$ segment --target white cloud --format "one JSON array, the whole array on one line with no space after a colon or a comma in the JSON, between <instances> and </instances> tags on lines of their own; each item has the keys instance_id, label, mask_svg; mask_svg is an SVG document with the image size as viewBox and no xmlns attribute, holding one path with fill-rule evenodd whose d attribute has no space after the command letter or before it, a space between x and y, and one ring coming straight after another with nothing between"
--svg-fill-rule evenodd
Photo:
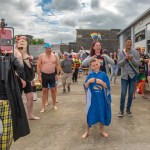
<instances>
[{"instance_id":1,"label":"white cloud","mask_svg":"<svg viewBox=\"0 0 150 150\"><path fill-rule=\"evenodd\" d=\"M29 34L35 36L33 37L42 38L53 43L60 43L61 39L65 42L75 41L76 35L76 28L97 28L102 29L121 28L125 27L132 21L147 9L149 8L149 0L145 0L138 2L135 0L114 0L116 1L108 0L77 0L53 0L49 3L45 4L42 3L42 0L0 0L0 18L5 18L9 26L13 26L15 30L15 34Z\"/></svg>"}]
</instances>

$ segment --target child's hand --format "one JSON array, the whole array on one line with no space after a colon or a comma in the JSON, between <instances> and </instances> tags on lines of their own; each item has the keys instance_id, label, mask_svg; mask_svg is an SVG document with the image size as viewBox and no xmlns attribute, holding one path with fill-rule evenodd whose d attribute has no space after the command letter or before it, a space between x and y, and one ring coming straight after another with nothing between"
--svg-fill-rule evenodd
<instances>
[{"instance_id":1,"label":"child's hand","mask_svg":"<svg viewBox=\"0 0 150 150\"><path fill-rule=\"evenodd\" d=\"M95 82L95 78L92 78L88 80L88 83L94 83Z\"/></svg>"},{"instance_id":2,"label":"child's hand","mask_svg":"<svg viewBox=\"0 0 150 150\"><path fill-rule=\"evenodd\" d=\"M103 81L99 79L96 79L96 83L98 84L102 84Z\"/></svg>"}]
</instances>

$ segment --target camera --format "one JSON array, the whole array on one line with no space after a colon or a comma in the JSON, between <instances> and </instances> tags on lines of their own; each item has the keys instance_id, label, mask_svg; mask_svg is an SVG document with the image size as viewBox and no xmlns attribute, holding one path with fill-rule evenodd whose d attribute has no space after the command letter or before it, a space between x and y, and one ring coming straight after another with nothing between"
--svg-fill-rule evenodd
<instances>
[{"instance_id":1,"label":"camera","mask_svg":"<svg viewBox=\"0 0 150 150\"><path fill-rule=\"evenodd\" d=\"M1 28L6 28L4 27L8 25L5 23L5 19L3 17L1 20L1 25L0 23L1 27L0 25Z\"/></svg>"}]
</instances>

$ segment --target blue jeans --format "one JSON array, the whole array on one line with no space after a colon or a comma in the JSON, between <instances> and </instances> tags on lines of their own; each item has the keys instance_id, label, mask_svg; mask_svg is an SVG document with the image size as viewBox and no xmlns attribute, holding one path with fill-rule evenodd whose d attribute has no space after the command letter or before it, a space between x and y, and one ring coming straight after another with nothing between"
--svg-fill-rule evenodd
<instances>
[{"instance_id":1,"label":"blue jeans","mask_svg":"<svg viewBox=\"0 0 150 150\"><path fill-rule=\"evenodd\" d=\"M134 90L134 86L136 82L137 76L136 75L131 79L128 75L128 80L122 79L121 80L121 92L120 107L120 111L123 112L124 112L124 107L125 101L127 90L128 87L128 99L126 111L130 111L130 108L132 104L133 94ZM129 88L128 86L129 84Z\"/></svg>"}]
</instances>

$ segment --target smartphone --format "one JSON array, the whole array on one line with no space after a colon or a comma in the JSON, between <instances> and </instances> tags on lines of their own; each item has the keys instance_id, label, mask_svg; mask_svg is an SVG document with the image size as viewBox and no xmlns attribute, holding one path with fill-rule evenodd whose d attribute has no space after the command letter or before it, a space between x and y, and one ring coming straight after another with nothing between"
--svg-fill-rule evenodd
<instances>
[{"instance_id":1,"label":"smartphone","mask_svg":"<svg viewBox=\"0 0 150 150\"><path fill-rule=\"evenodd\" d=\"M0 50L3 51L12 51L13 49L13 44L14 46L13 41L14 32L13 28L5 27L7 28L0 28Z\"/></svg>"}]
</instances>

